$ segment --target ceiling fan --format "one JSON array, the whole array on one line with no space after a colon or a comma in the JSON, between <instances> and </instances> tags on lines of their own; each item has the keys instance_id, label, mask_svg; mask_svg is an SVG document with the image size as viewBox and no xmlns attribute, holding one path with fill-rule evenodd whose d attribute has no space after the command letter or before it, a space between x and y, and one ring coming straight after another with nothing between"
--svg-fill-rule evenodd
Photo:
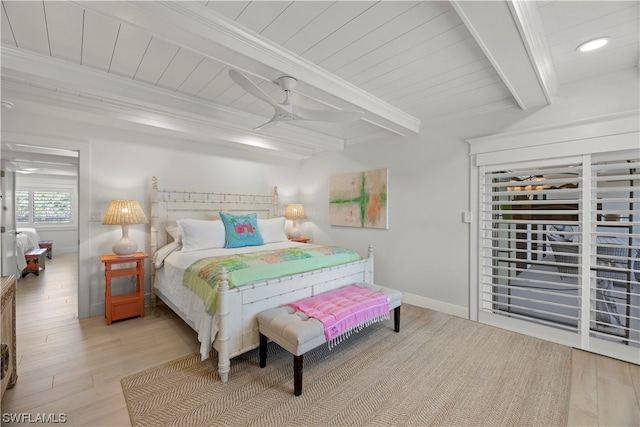
<instances>
[{"instance_id":1,"label":"ceiling fan","mask_svg":"<svg viewBox=\"0 0 640 427\"><path fill-rule=\"evenodd\" d=\"M364 113L359 111L321 110L309 109L295 105L290 102L290 96L297 83L295 78L288 76L283 76L278 79L278 83L285 94L285 102L279 103L272 99L247 77L235 69L230 69L229 75L233 81L249 93L273 106L275 111L273 117L267 122L253 129L258 130L264 129L282 121L290 121L301 120L342 123L346 123L356 121L363 117Z\"/></svg>"}]
</instances>

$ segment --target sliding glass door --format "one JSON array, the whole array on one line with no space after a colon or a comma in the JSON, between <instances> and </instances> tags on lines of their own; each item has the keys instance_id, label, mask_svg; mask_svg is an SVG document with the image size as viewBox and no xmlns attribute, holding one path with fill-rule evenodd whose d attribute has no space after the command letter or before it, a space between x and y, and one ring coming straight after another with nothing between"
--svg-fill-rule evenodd
<instances>
[{"instance_id":1,"label":"sliding glass door","mask_svg":"<svg viewBox=\"0 0 640 427\"><path fill-rule=\"evenodd\" d=\"M480 167L479 192L479 320L488 323L638 363L640 351L640 170L640 159L637 151L576 156L557 159L486 166Z\"/></svg>"}]
</instances>

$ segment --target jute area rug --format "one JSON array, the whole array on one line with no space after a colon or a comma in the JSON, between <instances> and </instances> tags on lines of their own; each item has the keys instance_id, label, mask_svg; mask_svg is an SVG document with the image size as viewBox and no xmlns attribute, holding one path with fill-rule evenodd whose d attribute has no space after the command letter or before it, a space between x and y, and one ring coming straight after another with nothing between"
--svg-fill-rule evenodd
<instances>
[{"instance_id":1,"label":"jute area rug","mask_svg":"<svg viewBox=\"0 0 640 427\"><path fill-rule=\"evenodd\" d=\"M566 426L570 380L571 348L409 305L403 305L401 332L394 334L392 321L381 322L353 335L332 350L322 346L305 354L302 396L293 396L293 357L273 343L269 343L267 367L260 369L257 349L232 359L229 381L223 384L219 381L215 367L217 360L200 361L198 353L125 378L121 382L133 426L222 426L243 425L266 426L326 425L347 426L525 426Z\"/></svg>"}]
</instances>

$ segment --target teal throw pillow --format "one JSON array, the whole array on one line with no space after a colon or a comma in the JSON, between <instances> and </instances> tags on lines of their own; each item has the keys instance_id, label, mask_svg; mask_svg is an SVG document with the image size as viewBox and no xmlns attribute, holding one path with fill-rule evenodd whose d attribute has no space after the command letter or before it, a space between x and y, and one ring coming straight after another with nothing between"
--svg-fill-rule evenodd
<instances>
[{"instance_id":1,"label":"teal throw pillow","mask_svg":"<svg viewBox=\"0 0 640 427\"><path fill-rule=\"evenodd\" d=\"M263 239L258 229L257 214L254 213L237 215L229 213L220 212L220 217L223 222L225 229L225 248L235 248L249 246L258 246L263 244Z\"/></svg>"}]
</instances>

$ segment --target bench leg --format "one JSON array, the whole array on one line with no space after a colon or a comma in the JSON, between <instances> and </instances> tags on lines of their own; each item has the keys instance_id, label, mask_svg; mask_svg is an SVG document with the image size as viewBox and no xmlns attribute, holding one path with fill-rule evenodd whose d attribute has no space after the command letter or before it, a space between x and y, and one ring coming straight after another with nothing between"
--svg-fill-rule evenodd
<instances>
[{"instance_id":1,"label":"bench leg","mask_svg":"<svg viewBox=\"0 0 640 427\"><path fill-rule=\"evenodd\" d=\"M303 365L303 355L294 355L294 392L295 396L300 396L302 393L302 387Z\"/></svg>"},{"instance_id":2,"label":"bench leg","mask_svg":"<svg viewBox=\"0 0 640 427\"><path fill-rule=\"evenodd\" d=\"M400 330L400 306L399 306L394 309L394 330L397 334Z\"/></svg>"},{"instance_id":3,"label":"bench leg","mask_svg":"<svg viewBox=\"0 0 640 427\"><path fill-rule=\"evenodd\" d=\"M259 359L260 367L262 368L266 367L267 351L267 338L265 335L261 334L259 336Z\"/></svg>"},{"instance_id":4,"label":"bench leg","mask_svg":"<svg viewBox=\"0 0 640 427\"><path fill-rule=\"evenodd\" d=\"M32 259L27 259L27 265L23 271L22 272L22 278L26 277L29 273L33 273L34 275L39 276L40 267L39 258L30 258Z\"/></svg>"}]
</instances>

